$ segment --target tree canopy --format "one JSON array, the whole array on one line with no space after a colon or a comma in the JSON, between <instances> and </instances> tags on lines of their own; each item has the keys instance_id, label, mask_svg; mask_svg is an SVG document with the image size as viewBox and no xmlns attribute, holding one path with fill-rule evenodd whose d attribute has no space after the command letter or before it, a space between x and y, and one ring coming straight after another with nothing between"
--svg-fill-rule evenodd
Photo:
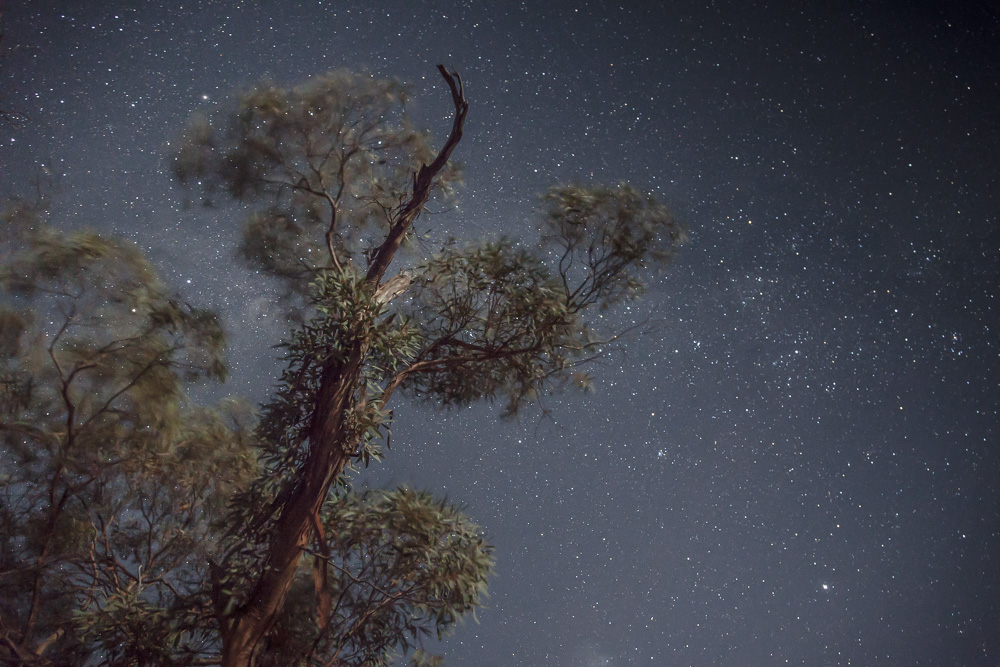
<instances>
[{"instance_id":1,"label":"tree canopy","mask_svg":"<svg viewBox=\"0 0 1000 667\"><path fill-rule=\"evenodd\" d=\"M58 233L44 225L45 214L21 202L8 206L4 223L3 300L0 305L2 489L0 574L1 654L14 663L293 665L381 665L417 646L427 634L442 634L483 602L493 550L462 512L422 491L352 492L344 472L382 457L397 394L437 408L499 399L510 414L546 393L588 383L584 365L604 353L617 332L602 327L600 313L642 293L644 273L671 260L685 233L664 206L628 186L557 185L544 195L537 242L503 237L467 244L442 236L433 252L397 252L414 239L414 224L430 199L450 200L460 175L450 158L462 140L469 106L461 77L439 66L452 101L450 132L437 151L405 114L406 87L368 75L334 72L292 89L260 83L223 114L192 117L172 158L175 176L213 205L230 198L250 207L239 250L247 265L283 281L297 318L283 345L286 367L274 396L256 413L234 403L202 408L184 398L187 383L224 378L222 330L215 315L187 305L158 282L151 267L131 245L86 232Z\"/></svg>"}]
</instances>

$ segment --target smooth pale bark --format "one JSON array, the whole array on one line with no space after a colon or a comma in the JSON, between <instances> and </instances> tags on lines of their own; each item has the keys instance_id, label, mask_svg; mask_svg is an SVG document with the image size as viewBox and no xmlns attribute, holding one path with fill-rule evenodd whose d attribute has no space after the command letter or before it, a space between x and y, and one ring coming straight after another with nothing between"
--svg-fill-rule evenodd
<instances>
[{"instance_id":1,"label":"smooth pale bark","mask_svg":"<svg viewBox=\"0 0 1000 667\"><path fill-rule=\"evenodd\" d=\"M327 496L331 483L341 474L358 442L347 441L344 420L360 377L369 342L363 339L352 341L348 354L338 362L328 362L323 371L309 432L310 454L292 493L277 519L265 564L244 606L228 619L224 619L222 665L226 667L251 667L255 648L272 626L282 606L297 569L316 516ZM436 178L446 165L452 152L461 139L468 106L460 78L439 65L438 69L450 88L455 108L451 133L432 164L422 166L414 178L412 194L394 222L374 257L366 276L366 288L374 295L408 230L427 202ZM351 436L352 441L361 436Z\"/></svg>"}]
</instances>

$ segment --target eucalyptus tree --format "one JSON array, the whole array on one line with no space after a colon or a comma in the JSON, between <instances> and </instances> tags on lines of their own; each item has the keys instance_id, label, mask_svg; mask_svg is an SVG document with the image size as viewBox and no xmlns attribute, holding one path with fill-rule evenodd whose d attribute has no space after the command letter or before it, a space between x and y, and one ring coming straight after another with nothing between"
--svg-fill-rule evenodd
<instances>
[{"instance_id":1,"label":"eucalyptus tree","mask_svg":"<svg viewBox=\"0 0 1000 667\"><path fill-rule=\"evenodd\" d=\"M393 398L402 394L438 407L501 399L510 413L544 393L587 380L580 366L602 354L616 334L602 329L600 312L642 292L642 271L672 258L685 233L665 207L629 187L559 186L546 193L537 244L501 237L466 245L445 236L430 257L398 251L415 236L414 224L432 198L449 199L459 173L450 160L463 137L469 105L460 76L438 66L452 102L450 133L436 152L427 135L415 129L405 113L406 89L396 82L344 72L331 73L292 90L265 83L248 92L228 114L192 119L175 156L175 175L210 200L229 196L252 208L242 235L241 253L250 265L282 280L301 303L304 321L287 343L288 364L280 390L266 409L256 432L265 468L231 508L232 534L225 554L213 567L224 665L250 665L263 639L279 620L287 598L294 593L306 560L314 570L313 609L325 609L333 595L323 577L328 552L341 543L345 523L336 513L337 485L346 468L381 455L380 443L391 427ZM462 613L476 606L482 583L483 561L468 558L465 583L448 613Z\"/></svg>"},{"instance_id":2,"label":"eucalyptus tree","mask_svg":"<svg viewBox=\"0 0 1000 667\"><path fill-rule=\"evenodd\" d=\"M184 395L189 384L224 377L222 330L214 314L186 305L158 281L152 267L132 244L85 231L60 233L48 226L44 209L12 200L0 214L0 562L0 663L18 665L219 665L227 590L220 587L216 562L224 557L234 506L270 473L268 440L277 410L269 407L261 421L237 402L200 408ZM490 549L475 526L454 507L409 489L351 494L344 489L327 503L316 529L328 537L311 556L312 568L294 581L290 598L253 655L257 665L335 664L378 665L411 648L426 634L445 631L480 598L492 563Z\"/></svg>"},{"instance_id":3,"label":"eucalyptus tree","mask_svg":"<svg viewBox=\"0 0 1000 667\"><path fill-rule=\"evenodd\" d=\"M415 234L415 224L430 200L451 201L459 174L450 158L462 140L469 106L459 75L439 68L451 101L449 134L436 152L405 115L406 88L395 82L337 71L289 91L268 83L250 89L227 113L191 119L173 157L175 176L210 200L233 198L250 209L239 252L249 265L284 282L297 319L283 345L287 364L273 397L256 414L235 404L199 407L186 397L187 385L223 377L221 327L213 314L187 305L159 283L150 265L132 245L87 232L58 233L45 224L46 214L16 201L6 208L0 229L0 494L0 658L12 664L301 665L384 665L412 649L414 662L436 662L420 648L423 636L443 633L483 602L493 551L467 516L427 494L404 489L354 494L344 472L381 456L399 395L438 408L496 399L511 414L545 393L588 382L583 366L606 351L616 335L601 312L641 293L643 272L671 259L685 234L666 208L627 186L559 186L546 193L536 242L498 236L473 244Z\"/></svg>"}]
</instances>

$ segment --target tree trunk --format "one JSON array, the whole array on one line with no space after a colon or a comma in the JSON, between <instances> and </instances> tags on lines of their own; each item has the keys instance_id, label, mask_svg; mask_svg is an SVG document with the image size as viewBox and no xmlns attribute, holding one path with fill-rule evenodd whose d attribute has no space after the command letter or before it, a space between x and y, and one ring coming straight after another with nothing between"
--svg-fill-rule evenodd
<instances>
[{"instance_id":1,"label":"tree trunk","mask_svg":"<svg viewBox=\"0 0 1000 667\"><path fill-rule=\"evenodd\" d=\"M255 647L272 626L294 577L311 529L312 521L326 500L330 485L342 472L358 443L346 441L349 436L344 430L344 419L358 384L369 342L360 339L352 342L347 358L341 363L329 362L323 371L309 433L310 455L295 483L295 488L278 517L263 569L246 602L221 629L223 645L221 663L222 667L252 667ZM401 211L375 256L366 276L367 288L374 295L405 234L428 200L435 178L446 165L451 153L460 140L468 107L459 76L437 66L451 91L455 108L452 130L444 146L431 164L422 166L415 176L412 195Z\"/></svg>"}]
</instances>

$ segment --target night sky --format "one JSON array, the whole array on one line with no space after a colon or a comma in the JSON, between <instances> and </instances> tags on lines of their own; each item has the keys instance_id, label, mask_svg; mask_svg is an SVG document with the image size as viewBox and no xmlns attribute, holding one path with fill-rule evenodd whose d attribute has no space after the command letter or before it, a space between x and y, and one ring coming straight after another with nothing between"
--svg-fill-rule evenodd
<instances>
[{"instance_id":1,"label":"night sky","mask_svg":"<svg viewBox=\"0 0 1000 667\"><path fill-rule=\"evenodd\" d=\"M461 71L471 105L465 137L454 155L467 169L459 207L420 219L435 233L472 236L533 234L538 193L555 182L628 182L668 203L692 234L671 270L653 278L647 295L617 316L624 325L650 318L660 323L595 369L597 393L557 395L515 421L499 421L500 405L442 413L398 402L389 459L357 478L360 485L408 484L432 489L463 505L497 548L497 572L486 608L437 648L452 665L1000 665L1000 339L1000 10L995 2L502 1L262 2L8 2L3 6L4 46L16 50L0 62L0 106L30 116L23 128L0 127L0 194L28 192L33 173L53 175L53 223L119 233L151 253L166 280L194 303L221 309L230 333L232 380L223 391L264 401L280 370L274 348L284 330L274 287L241 268L234 258L241 208L185 206L187 193L171 182L168 155L189 113L223 108L238 89L265 76L289 85L338 67L360 69L412 83L411 114L443 140L452 106L435 63Z\"/></svg>"}]
</instances>

